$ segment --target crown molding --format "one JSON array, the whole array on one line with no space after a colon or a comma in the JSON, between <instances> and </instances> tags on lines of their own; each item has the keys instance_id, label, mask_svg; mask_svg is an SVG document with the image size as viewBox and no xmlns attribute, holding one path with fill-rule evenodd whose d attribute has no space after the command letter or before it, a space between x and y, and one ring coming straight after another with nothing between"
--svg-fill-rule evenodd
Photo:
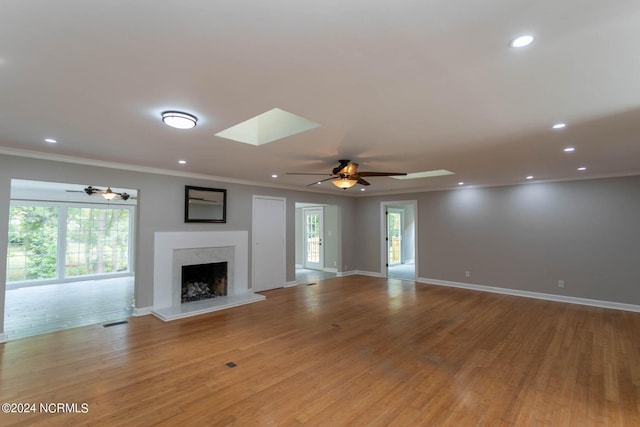
<instances>
[{"instance_id":1,"label":"crown molding","mask_svg":"<svg viewBox=\"0 0 640 427\"><path fill-rule=\"evenodd\" d=\"M337 196L358 198L363 197L372 197L441 191L448 191L478 188L489 188L522 185L532 185L538 183L546 183L600 179L634 176L640 175L640 171L629 171L614 173L607 173L567 178L553 178L522 182L496 184L486 184L458 186L451 186L436 188L418 188L383 191L371 193L361 192L338 193L334 191L312 187L301 187L290 185L252 181L212 175L157 168L116 162L102 161L93 159L34 151L0 146L0 154L37 159L78 164L88 166L101 167L122 170L187 178L209 180L243 185L303 192L326 194Z\"/></svg>"},{"instance_id":2,"label":"crown molding","mask_svg":"<svg viewBox=\"0 0 640 427\"><path fill-rule=\"evenodd\" d=\"M79 157L5 147L0 147L0 154L12 156L76 164L87 166L99 167L162 175L186 178L209 180L244 185L304 192L318 193L336 195L335 192L331 192L326 190L311 188L302 188L291 185L268 183L197 173L149 167L125 163L105 161Z\"/></svg>"}]
</instances>

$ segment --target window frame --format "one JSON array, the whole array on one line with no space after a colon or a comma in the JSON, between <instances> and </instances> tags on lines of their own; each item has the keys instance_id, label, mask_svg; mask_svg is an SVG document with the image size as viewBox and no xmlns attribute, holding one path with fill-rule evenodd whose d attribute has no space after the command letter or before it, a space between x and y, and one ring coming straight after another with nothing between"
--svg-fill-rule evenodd
<instances>
[{"instance_id":1,"label":"window frame","mask_svg":"<svg viewBox=\"0 0 640 427\"><path fill-rule=\"evenodd\" d=\"M134 256L133 252L135 247L135 205L110 205L102 203L65 202L61 201L43 201L16 199L10 201L10 207L17 206L32 206L53 207L58 208L58 244L56 254L56 277L51 279L43 279L23 280L10 282L6 282L6 289L15 289L24 287L48 285L52 284L111 278L131 276L135 274ZM67 228L67 212L69 208L112 209L127 209L129 216L128 267L127 271L84 275L67 277L66 270ZM10 243L7 238L7 245Z\"/></svg>"}]
</instances>

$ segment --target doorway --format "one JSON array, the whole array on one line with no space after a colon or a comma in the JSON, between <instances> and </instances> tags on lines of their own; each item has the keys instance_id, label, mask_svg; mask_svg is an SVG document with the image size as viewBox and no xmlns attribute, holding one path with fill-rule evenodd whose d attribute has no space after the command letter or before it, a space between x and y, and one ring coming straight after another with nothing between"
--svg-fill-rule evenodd
<instances>
[{"instance_id":1,"label":"doorway","mask_svg":"<svg viewBox=\"0 0 640 427\"><path fill-rule=\"evenodd\" d=\"M339 207L335 205L330 205L296 202L295 207L295 267L297 284L306 284L315 283L324 279L336 277L340 263L341 255Z\"/></svg>"},{"instance_id":2,"label":"doorway","mask_svg":"<svg viewBox=\"0 0 640 427\"><path fill-rule=\"evenodd\" d=\"M381 202L382 224L381 269L384 273L385 277L409 280L416 280L417 274L416 266L418 257L416 244L417 240L417 201L401 201L397 202Z\"/></svg>"},{"instance_id":3,"label":"doorway","mask_svg":"<svg viewBox=\"0 0 640 427\"><path fill-rule=\"evenodd\" d=\"M395 266L403 263L403 260L405 253L402 249L403 236L404 232L404 209L388 208L387 213L387 262L388 266Z\"/></svg>"},{"instance_id":4,"label":"doorway","mask_svg":"<svg viewBox=\"0 0 640 427\"><path fill-rule=\"evenodd\" d=\"M7 281L5 289L4 333L11 340L81 326L122 320L131 317L133 310L135 272L133 261L137 190L112 188L118 194L126 192L129 197L106 199L98 193L86 191L86 185L12 179L11 184L7 262Z\"/></svg>"},{"instance_id":5,"label":"doorway","mask_svg":"<svg viewBox=\"0 0 640 427\"><path fill-rule=\"evenodd\" d=\"M304 256L303 267L307 269L320 270L324 270L324 249L322 241L324 236L323 215L323 208L304 208L303 213L304 229L303 233L304 243Z\"/></svg>"}]
</instances>

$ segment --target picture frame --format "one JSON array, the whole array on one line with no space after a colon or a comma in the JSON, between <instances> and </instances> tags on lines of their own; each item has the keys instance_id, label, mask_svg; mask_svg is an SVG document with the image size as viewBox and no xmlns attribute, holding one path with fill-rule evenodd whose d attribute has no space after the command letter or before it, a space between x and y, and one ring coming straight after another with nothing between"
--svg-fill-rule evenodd
<instances>
[{"instance_id":1,"label":"picture frame","mask_svg":"<svg viewBox=\"0 0 640 427\"><path fill-rule=\"evenodd\" d=\"M185 223L226 223L227 189L222 189L192 186L185 186L185 196L184 219Z\"/></svg>"}]
</instances>

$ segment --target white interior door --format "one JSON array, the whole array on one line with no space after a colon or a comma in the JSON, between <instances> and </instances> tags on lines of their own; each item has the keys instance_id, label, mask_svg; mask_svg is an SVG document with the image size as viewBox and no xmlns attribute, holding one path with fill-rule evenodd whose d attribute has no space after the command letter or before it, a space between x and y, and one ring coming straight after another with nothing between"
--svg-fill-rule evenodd
<instances>
[{"instance_id":1,"label":"white interior door","mask_svg":"<svg viewBox=\"0 0 640 427\"><path fill-rule=\"evenodd\" d=\"M304 227L304 267L310 269L323 270L324 266L324 254L322 238L324 234L323 227L323 212L322 208L309 208L303 209Z\"/></svg>"},{"instance_id":2,"label":"white interior door","mask_svg":"<svg viewBox=\"0 0 640 427\"><path fill-rule=\"evenodd\" d=\"M252 287L255 292L283 287L286 283L286 262L285 258L286 248L286 215L285 211L286 199L261 196L253 196L252 244Z\"/></svg>"}]
</instances>

